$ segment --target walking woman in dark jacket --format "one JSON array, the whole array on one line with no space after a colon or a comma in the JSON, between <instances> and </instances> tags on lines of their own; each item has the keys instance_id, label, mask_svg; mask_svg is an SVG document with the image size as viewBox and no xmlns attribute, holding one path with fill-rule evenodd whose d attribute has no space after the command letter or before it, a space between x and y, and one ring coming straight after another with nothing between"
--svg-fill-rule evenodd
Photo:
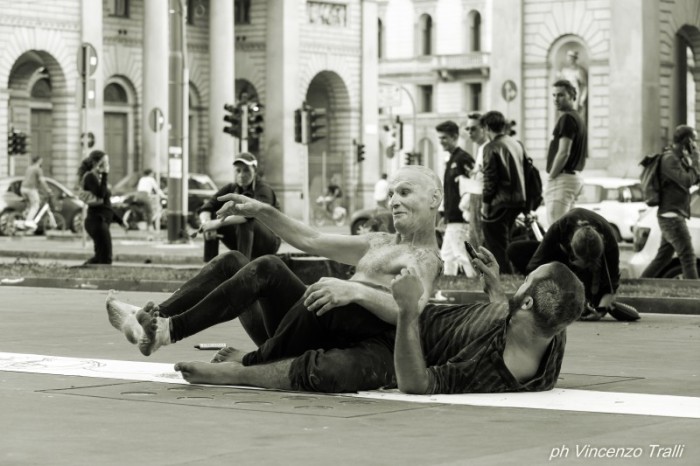
<instances>
[{"instance_id":1,"label":"walking woman in dark jacket","mask_svg":"<svg viewBox=\"0 0 700 466\"><path fill-rule=\"evenodd\" d=\"M109 225L113 222L123 224L122 220L112 209L110 199L110 192L108 184L109 162L109 156L100 150L94 150L82 161L78 171L80 182L80 197L88 206L85 221L85 229L92 239L94 244L94 256L85 262L85 264L112 264L112 242Z\"/></svg>"}]
</instances>

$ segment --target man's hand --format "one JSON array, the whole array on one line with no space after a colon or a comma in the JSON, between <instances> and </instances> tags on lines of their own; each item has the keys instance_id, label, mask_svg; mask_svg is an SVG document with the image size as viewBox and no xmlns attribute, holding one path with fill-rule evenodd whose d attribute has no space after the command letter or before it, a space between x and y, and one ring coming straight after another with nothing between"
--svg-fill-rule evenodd
<instances>
[{"instance_id":1,"label":"man's hand","mask_svg":"<svg viewBox=\"0 0 700 466\"><path fill-rule=\"evenodd\" d=\"M308 287L303 296L304 304L310 312L315 312L320 316L334 308L346 305L353 302L353 297L357 294L353 291L355 284L350 281L327 277L323 277L317 282Z\"/></svg>"},{"instance_id":2,"label":"man's hand","mask_svg":"<svg viewBox=\"0 0 700 466\"><path fill-rule=\"evenodd\" d=\"M391 281L391 288L392 294L399 308L399 313L406 316L417 317L420 313L419 301L424 291L423 286L414 267L403 268L400 273Z\"/></svg>"},{"instance_id":3,"label":"man's hand","mask_svg":"<svg viewBox=\"0 0 700 466\"><path fill-rule=\"evenodd\" d=\"M267 204L251 198L238 194L231 193L218 197L219 201L225 202L224 206L219 209L216 214L218 218L224 218L231 215L237 215L247 217L257 217Z\"/></svg>"},{"instance_id":4,"label":"man's hand","mask_svg":"<svg viewBox=\"0 0 700 466\"><path fill-rule=\"evenodd\" d=\"M611 293L610 293L603 295L599 302L598 307L606 308L609 309L612 305L615 299L615 294Z\"/></svg>"},{"instance_id":5,"label":"man's hand","mask_svg":"<svg viewBox=\"0 0 700 466\"><path fill-rule=\"evenodd\" d=\"M495 257L489 250L480 245L476 258L472 260L472 264L476 271L481 272L484 283L484 291L489 295L491 302L506 300L499 277L499 266Z\"/></svg>"},{"instance_id":6,"label":"man's hand","mask_svg":"<svg viewBox=\"0 0 700 466\"><path fill-rule=\"evenodd\" d=\"M200 229L203 234L203 239L208 240L217 239L218 232L217 231L221 224L221 219L215 219L202 223Z\"/></svg>"}]
</instances>

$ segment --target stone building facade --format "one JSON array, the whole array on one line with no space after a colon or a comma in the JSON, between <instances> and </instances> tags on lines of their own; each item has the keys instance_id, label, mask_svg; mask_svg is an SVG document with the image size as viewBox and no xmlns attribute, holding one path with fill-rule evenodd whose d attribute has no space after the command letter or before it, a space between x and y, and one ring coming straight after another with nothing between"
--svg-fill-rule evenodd
<instances>
[{"instance_id":1,"label":"stone building facade","mask_svg":"<svg viewBox=\"0 0 700 466\"><path fill-rule=\"evenodd\" d=\"M185 161L188 171L209 173L220 184L230 179L238 141L223 132L224 103L236 103L243 93L264 106L265 129L256 147L265 176L278 192L286 212L301 219L313 214L315 199L332 179L344 189L343 203L352 210L372 203L372 187L381 172L391 173L406 162L405 151L421 155L417 160L442 174L444 161L433 127L448 118L464 124L469 111L499 110L517 122L517 134L541 168L556 115L551 103L551 85L568 65L568 52L576 52L587 85L586 112L590 135L588 171L636 177L639 157L667 142L676 124L699 122L700 56L700 5L694 0L184 0L186 10L187 104ZM95 148L105 149L112 157L113 181L128 173L154 167L167 174L171 142L168 138L169 0L39 0L18 4L11 0L0 0L0 128L0 176L23 173L29 157L6 154L8 132L12 129L29 134L29 151L44 156L44 172L73 187L78 164L86 152L80 134L92 133ZM293 114L304 103L327 110L328 137L307 146L296 143ZM82 43L94 48L97 60L87 83L88 97L85 111L81 107L83 88L78 63ZM397 155L389 149L397 116L403 123L403 152ZM155 133L149 122L156 108L165 115L165 129ZM365 161L357 163L357 144L365 145Z\"/></svg>"},{"instance_id":2,"label":"stone building facade","mask_svg":"<svg viewBox=\"0 0 700 466\"><path fill-rule=\"evenodd\" d=\"M224 103L236 103L243 93L264 106L264 131L259 141L247 141L258 154L266 179L277 189L286 212L302 218L331 178L340 183L345 193L343 201L351 207L363 204L377 175L364 170L355 157L356 144L366 144L366 159L376 161L377 134L376 89L376 2L355 0L338 1L272 0L182 0L186 13L187 117L182 161L190 171L209 173L219 184L231 180L233 154L240 149L238 141L223 132ZM44 172L73 187L79 162L88 151L81 143L81 134L91 133L95 146L110 154L113 182L126 174L146 168L158 169L165 176L171 163L173 142L168 140L169 8L169 0L41 0L18 5L10 0L0 0L3 13L0 23L0 124L6 130L0 134L0 176L24 172L29 156L9 156L5 151L8 132L12 129L29 134L29 151L44 156ZM293 114L304 102L327 111L328 137L307 146L295 143ZM87 82L89 97L85 111L81 107L83 88L78 68L79 51L86 42L94 51L97 66ZM166 120L163 130L155 131L148 120L159 110Z\"/></svg>"},{"instance_id":3,"label":"stone building facade","mask_svg":"<svg viewBox=\"0 0 700 466\"><path fill-rule=\"evenodd\" d=\"M551 85L568 65L567 52L576 52L578 65L586 76L587 92L585 111L589 129L589 159L586 170L590 173L635 177L639 174L638 162L643 154L654 151L667 142L675 126L682 123L694 125L699 121L700 47L700 3L692 0L387 0L379 2L380 82L400 83L412 99L404 99L399 106L383 109L379 125L386 128L397 115L404 121L404 150L422 153L422 162L442 173L443 159L434 129L435 123L451 118L464 126L468 112L498 110L517 122L515 131L537 163L542 169L556 115L551 97ZM384 161L390 167L405 163L405 158ZM463 145L471 150L465 134Z\"/></svg>"}]
</instances>

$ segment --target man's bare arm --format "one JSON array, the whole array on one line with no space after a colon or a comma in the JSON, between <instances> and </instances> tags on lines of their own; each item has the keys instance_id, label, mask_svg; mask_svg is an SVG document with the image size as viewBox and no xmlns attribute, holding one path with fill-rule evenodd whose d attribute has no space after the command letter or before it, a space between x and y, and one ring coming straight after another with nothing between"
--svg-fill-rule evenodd
<instances>
[{"instance_id":1,"label":"man's bare arm","mask_svg":"<svg viewBox=\"0 0 700 466\"><path fill-rule=\"evenodd\" d=\"M290 245L310 254L322 256L345 264L356 265L369 248L369 240L364 236L329 234L321 233L299 221L289 217L270 205L238 194L226 194L218 199L226 203L217 213L217 217L225 217L231 215L239 215L257 218Z\"/></svg>"},{"instance_id":2,"label":"man's bare arm","mask_svg":"<svg viewBox=\"0 0 700 466\"><path fill-rule=\"evenodd\" d=\"M549 179L554 179L560 174L564 167L568 159L570 152L572 144L572 140L567 137L560 137L558 145L558 150L555 156L555 158L549 174Z\"/></svg>"},{"instance_id":3,"label":"man's bare arm","mask_svg":"<svg viewBox=\"0 0 700 466\"><path fill-rule=\"evenodd\" d=\"M396 333L394 356L394 361L398 387L401 392L415 394L423 394L428 392L430 381L421 344L419 318L423 308L419 306L418 298L423 292L420 282L412 270L403 269L400 275L392 281L392 294L399 308Z\"/></svg>"}]
</instances>

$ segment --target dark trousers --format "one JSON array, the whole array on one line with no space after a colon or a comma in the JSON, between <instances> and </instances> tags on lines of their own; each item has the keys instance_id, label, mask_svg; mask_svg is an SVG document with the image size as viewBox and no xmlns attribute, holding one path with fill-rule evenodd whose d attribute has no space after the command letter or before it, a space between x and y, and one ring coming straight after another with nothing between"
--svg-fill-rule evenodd
<instances>
[{"instance_id":1,"label":"dark trousers","mask_svg":"<svg viewBox=\"0 0 700 466\"><path fill-rule=\"evenodd\" d=\"M698 279L698 273L696 259L686 219L682 217L669 217L657 217L662 236L660 245L656 255L650 264L646 267L641 276L644 278L657 278L662 272L671 262L675 252L680 260L684 279Z\"/></svg>"},{"instance_id":2,"label":"dark trousers","mask_svg":"<svg viewBox=\"0 0 700 466\"><path fill-rule=\"evenodd\" d=\"M527 266L540 244L540 242L532 240L524 240L520 241L513 241L507 248L507 256L513 267L513 271L523 275L528 275Z\"/></svg>"},{"instance_id":3,"label":"dark trousers","mask_svg":"<svg viewBox=\"0 0 700 466\"><path fill-rule=\"evenodd\" d=\"M506 250L509 244L513 227L516 219L519 214L521 209L506 208L494 217L487 220L483 220L482 225L485 246L495 257L499 265L500 273L511 274L511 268L507 257Z\"/></svg>"},{"instance_id":4,"label":"dark trousers","mask_svg":"<svg viewBox=\"0 0 700 466\"><path fill-rule=\"evenodd\" d=\"M85 230L93 240L94 246L94 256L87 261L88 264L112 264L112 242L110 230L110 221L101 215L92 215L88 214L85 219Z\"/></svg>"},{"instance_id":5,"label":"dark trousers","mask_svg":"<svg viewBox=\"0 0 700 466\"><path fill-rule=\"evenodd\" d=\"M286 358L295 358L289 376L293 387L300 391L346 392L376 388L393 384L395 380L393 368L393 326L379 319L369 312L355 305L334 309L320 317L308 311L300 301L307 287L277 256L265 256L250 262L239 252L229 252L216 258L204 266L197 275L187 282L160 306L160 314L171 318L171 338L175 342L212 326L238 317L246 331L259 348L245 356L244 363L248 365L264 363Z\"/></svg>"},{"instance_id":6,"label":"dark trousers","mask_svg":"<svg viewBox=\"0 0 700 466\"><path fill-rule=\"evenodd\" d=\"M220 239L228 249L241 252L244 256L250 259L254 259L269 254L274 254L278 251L281 241L279 237L263 224L255 219L241 224L224 226L217 230L218 235L222 235ZM219 251L219 238L204 240L204 261L208 262L218 255Z\"/></svg>"}]
</instances>

